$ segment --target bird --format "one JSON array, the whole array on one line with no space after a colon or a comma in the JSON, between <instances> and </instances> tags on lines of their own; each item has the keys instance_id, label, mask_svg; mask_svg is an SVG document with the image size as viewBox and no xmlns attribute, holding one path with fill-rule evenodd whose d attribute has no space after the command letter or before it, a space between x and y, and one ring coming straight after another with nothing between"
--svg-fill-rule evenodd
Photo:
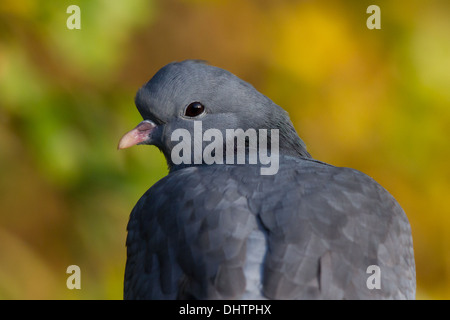
<instances>
[{"instance_id":1,"label":"bird","mask_svg":"<svg viewBox=\"0 0 450 320\"><path fill-rule=\"evenodd\" d=\"M333 300L354 299L415 299L416 275L411 226L403 209L390 193L372 178L356 169L334 166L313 158L298 134L286 111L247 82L230 72L200 60L184 60L170 63L163 67L136 92L135 105L144 120L120 139L118 150L137 145L154 145L164 154L168 167L168 174L148 189L132 209L127 226L126 248L127 252L124 280L124 299L195 299L202 300L241 299L245 300L274 299L282 300L309 299ZM271 157L273 170L264 174L262 169L270 167L266 157ZM200 132L201 137L188 141ZM244 152L244 157L238 162L238 156Z\"/></svg>"}]
</instances>

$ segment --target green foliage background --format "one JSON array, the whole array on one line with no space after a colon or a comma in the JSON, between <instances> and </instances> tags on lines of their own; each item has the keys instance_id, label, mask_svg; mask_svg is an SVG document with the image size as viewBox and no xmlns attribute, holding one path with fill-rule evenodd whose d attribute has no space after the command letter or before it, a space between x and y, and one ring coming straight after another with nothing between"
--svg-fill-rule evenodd
<instances>
[{"instance_id":1,"label":"green foliage background","mask_svg":"<svg viewBox=\"0 0 450 320\"><path fill-rule=\"evenodd\" d=\"M249 82L289 112L293 122L314 157L335 165L353 167L371 175L392 193L405 209L412 225L416 257L419 299L450 299L450 164L450 3L446 1L273 1L129 0L59 0L1 0L0 5L0 299L118 299L122 297L126 228L129 213L137 200L152 184L168 173L163 157L155 147L136 147L118 153L116 146L119 138L141 120L133 102L135 92L162 66L172 61L190 58L203 59L232 72ZM73 263L81 267L81 290L67 290L65 269ZM381 7L381 30L368 30L366 7L375 3ZM66 8L72 4L81 7L81 30L68 30Z\"/></svg>"}]
</instances>

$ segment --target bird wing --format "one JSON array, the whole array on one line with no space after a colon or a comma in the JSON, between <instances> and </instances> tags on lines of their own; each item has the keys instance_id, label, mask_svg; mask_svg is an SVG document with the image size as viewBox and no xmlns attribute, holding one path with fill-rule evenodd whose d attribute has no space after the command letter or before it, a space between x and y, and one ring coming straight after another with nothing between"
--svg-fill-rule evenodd
<instances>
[{"instance_id":1,"label":"bird wing","mask_svg":"<svg viewBox=\"0 0 450 320\"><path fill-rule=\"evenodd\" d=\"M401 207L389 193L370 177L354 169L334 167L314 160L293 160L284 164L278 174L273 177L273 187L255 194L253 201L260 206L257 210L268 237L268 253L265 258L263 283L264 293L269 298L288 299L413 299L415 295L415 268L410 225ZM372 274L368 271L369 266L379 266L379 289L368 286L367 281Z\"/></svg>"},{"instance_id":2,"label":"bird wing","mask_svg":"<svg viewBox=\"0 0 450 320\"><path fill-rule=\"evenodd\" d=\"M128 225L127 252L124 291L124 298L165 299L187 298L204 299L237 298L310 299L350 299L415 298L415 270L410 226L402 209L389 193L371 178L356 170L335 167L313 160L282 157L278 173L272 176L261 176L257 165L216 165L185 168L172 172L147 191L133 209ZM379 266L381 289L368 289L367 282L369 277L368 266Z\"/></svg>"},{"instance_id":3,"label":"bird wing","mask_svg":"<svg viewBox=\"0 0 450 320\"><path fill-rule=\"evenodd\" d=\"M128 225L127 248L127 259L124 288L124 297L130 299L174 299L178 298L199 299L238 298L244 293L246 283L244 273L246 258L246 243L251 231L256 228L256 216L250 212L246 197L239 192L237 182L225 172L217 170L211 165L206 171L199 167L186 168L171 173L151 187L140 199L131 213ZM229 166L216 166L217 169L222 169Z\"/></svg>"}]
</instances>

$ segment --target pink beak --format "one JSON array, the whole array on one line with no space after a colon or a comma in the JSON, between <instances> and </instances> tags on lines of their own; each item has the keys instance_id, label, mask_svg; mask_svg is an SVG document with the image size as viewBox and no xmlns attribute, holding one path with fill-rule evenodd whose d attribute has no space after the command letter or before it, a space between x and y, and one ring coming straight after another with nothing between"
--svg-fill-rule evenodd
<instances>
[{"instance_id":1,"label":"pink beak","mask_svg":"<svg viewBox=\"0 0 450 320\"><path fill-rule=\"evenodd\" d=\"M118 150L128 148L137 144L144 142L149 139L150 134L156 126L154 123L148 120L145 120L140 123L132 130L126 133L120 140L118 146Z\"/></svg>"}]
</instances>

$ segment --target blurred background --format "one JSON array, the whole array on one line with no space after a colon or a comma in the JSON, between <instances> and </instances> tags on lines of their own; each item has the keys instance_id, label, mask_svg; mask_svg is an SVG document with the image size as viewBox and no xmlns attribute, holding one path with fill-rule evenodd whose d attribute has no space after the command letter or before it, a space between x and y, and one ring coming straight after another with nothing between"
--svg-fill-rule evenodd
<instances>
[{"instance_id":1,"label":"blurred background","mask_svg":"<svg viewBox=\"0 0 450 320\"><path fill-rule=\"evenodd\" d=\"M288 111L297 130L315 158L339 166L353 167L372 176L394 195L405 210L412 225L417 271L417 299L450 299L450 142L450 1L304 1L236 0L232 1L190 0L71 1L1 0L0 5L0 299L121 299L126 256L125 241L129 213L142 194L156 181L167 174L165 159L155 147L141 146L118 152L115 148L121 136L142 120L134 105L134 94L159 68L172 61L191 58L207 60L211 64L227 69L247 81ZM381 9L381 30L368 30L366 7L376 3ZM73 264L81 267L81 290L68 290L66 268ZM81 8L81 30L69 30L66 25L68 6L74 4Z\"/></svg>"}]
</instances>

